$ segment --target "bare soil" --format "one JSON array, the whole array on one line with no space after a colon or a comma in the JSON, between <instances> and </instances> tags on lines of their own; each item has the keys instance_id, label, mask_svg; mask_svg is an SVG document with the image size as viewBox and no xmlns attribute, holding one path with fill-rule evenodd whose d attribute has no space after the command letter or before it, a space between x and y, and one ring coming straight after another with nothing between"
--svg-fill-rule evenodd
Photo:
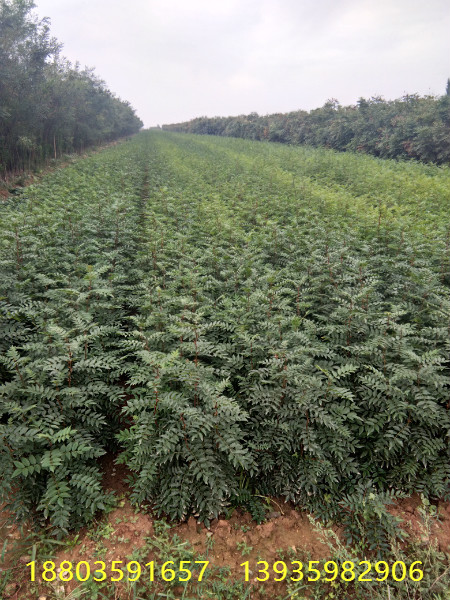
<instances>
[{"instance_id":1,"label":"bare soil","mask_svg":"<svg viewBox=\"0 0 450 600\"><path fill-rule=\"evenodd\" d=\"M191 545L196 553L204 555L207 551L211 565L229 567L234 579L244 579L242 563L248 560L253 565L259 560L265 560L270 564L287 557L290 550L295 553L299 552L313 560L328 559L330 554L329 548L321 542L306 513L279 499L272 499L273 509L264 523L256 524L248 513L236 510L229 519L214 520L208 529L192 517L186 522L173 525L170 536L176 534ZM113 464L113 456L103 461L104 474L104 487L113 491L122 499L117 507L102 521L103 530L109 533L101 539L103 550L101 557L95 556L97 540L92 538L92 528L79 531L76 545L57 552L53 560L58 564L65 559L75 564L80 561L94 562L101 559L108 565L114 560L127 561L132 553L146 544L145 539L153 536L155 518L150 512L136 512L127 498L129 490L125 480L127 473L125 466ZM6 538L8 544L3 569L13 567L15 574L14 582L7 587L7 595L3 600L30 600L35 597L49 600L53 597L42 587L41 596L30 595L29 581L29 568L25 565L30 561L29 548L26 542L27 530L13 526L0 528L0 551ZM432 524L431 537L424 539L420 512L421 498L417 495L398 501L390 511L403 520L403 527L408 534L425 545L435 539L441 551L450 553L450 502L440 502L436 505L439 518ZM265 585L265 596L260 596L255 585L254 599L274 597L283 592L284 584L273 582ZM64 598L79 584L72 581L54 590ZM146 562L155 558L149 552ZM342 532L334 528L339 538ZM250 574L256 583L255 574Z\"/></svg>"}]
</instances>

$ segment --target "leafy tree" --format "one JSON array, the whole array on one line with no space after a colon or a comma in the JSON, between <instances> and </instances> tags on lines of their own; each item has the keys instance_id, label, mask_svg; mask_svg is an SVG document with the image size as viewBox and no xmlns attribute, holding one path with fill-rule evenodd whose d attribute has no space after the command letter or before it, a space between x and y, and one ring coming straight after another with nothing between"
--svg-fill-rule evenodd
<instances>
[{"instance_id":1,"label":"leafy tree","mask_svg":"<svg viewBox=\"0 0 450 600\"><path fill-rule=\"evenodd\" d=\"M73 66L60 56L61 45L50 34L48 18L40 20L32 14L34 3L30 0L0 0L0 176L36 167L48 158L56 158L63 153L78 150L136 132L143 125L131 106L115 97L95 75L92 70L81 70L77 64Z\"/></svg>"},{"instance_id":2,"label":"leafy tree","mask_svg":"<svg viewBox=\"0 0 450 600\"><path fill-rule=\"evenodd\" d=\"M164 125L163 130L229 136L326 147L344 151L348 150L367 153L384 158L418 159L423 161L444 164L450 162L450 105L447 85L447 94L439 98L429 96L421 97L414 93L393 101L385 101L382 97L360 98L355 106L342 107L336 99L328 100L323 107L312 110L262 116L253 113L236 117L212 118L203 117L184 123Z\"/></svg>"}]
</instances>

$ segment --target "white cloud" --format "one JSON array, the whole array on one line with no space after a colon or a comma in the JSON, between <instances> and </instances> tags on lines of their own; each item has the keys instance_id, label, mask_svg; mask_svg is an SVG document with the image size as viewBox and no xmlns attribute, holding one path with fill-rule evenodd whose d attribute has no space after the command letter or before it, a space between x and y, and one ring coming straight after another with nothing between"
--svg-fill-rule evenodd
<instances>
[{"instance_id":1,"label":"white cloud","mask_svg":"<svg viewBox=\"0 0 450 600\"><path fill-rule=\"evenodd\" d=\"M404 93L443 93L450 70L450 13L447 0L355 0L224 0L218 2L207 0L37 0L37 14L51 17L52 32L64 45L63 52L70 60L93 66L114 92L131 102L147 125L188 119L199 115L240 114L255 111L261 113L318 107L331 97L336 97L344 104L356 102L359 96L383 95L387 98L399 97Z\"/></svg>"}]
</instances>

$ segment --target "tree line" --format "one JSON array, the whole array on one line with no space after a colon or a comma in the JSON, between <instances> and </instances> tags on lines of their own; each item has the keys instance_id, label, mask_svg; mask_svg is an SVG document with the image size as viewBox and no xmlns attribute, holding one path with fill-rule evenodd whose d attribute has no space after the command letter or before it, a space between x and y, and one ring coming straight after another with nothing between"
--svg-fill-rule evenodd
<instances>
[{"instance_id":1,"label":"tree line","mask_svg":"<svg viewBox=\"0 0 450 600\"><path fill-rule=\"evenodd\" d=\"M143 124L129 103L116 97L94 73L93 69L82 68L77 64L73 65L60 55L62 46L50 33L49 20L36 17L32 11L35 6L32 0L0 0L0 178L37 167L48 159L60 156L137 132Z\"/></svg>"},{"instance_id":2,"label":"tree line","mask_svg":"<svg viewBox=\"0 0 450 600\"><path fill-rule=\"evenodd\" d=\"M381 97L360 98L355 105L343 106L335 99L328 100L322 107L309 111L300 110L287 113L279 113L261 116L254 112L248 115L224 117L200 117L187 122L161 126L166 130L192 133L228 136L293 144L306 144L314 146L322 146L342 151L358 151L384 158L416 159L425 162L445 164L450 162L450 80L448 80L445 96L421 96L413 94L388 102Z\"/></svg>"}]
</instances>

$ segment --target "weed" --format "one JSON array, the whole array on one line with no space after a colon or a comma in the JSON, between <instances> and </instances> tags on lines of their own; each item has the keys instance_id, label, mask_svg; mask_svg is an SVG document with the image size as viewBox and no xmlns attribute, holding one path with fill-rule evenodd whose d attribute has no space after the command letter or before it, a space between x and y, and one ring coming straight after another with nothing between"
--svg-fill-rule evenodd
<instances>
[{"instance_id":1,"label":"weed","mask_svg":"<svg viewBox=\"0 0 450 600\"><path fill-rule=\"evenodd\" d=\"M237 542L237 547L241 552L242 556L244 556L249 555L252 551L253 549L254 548L248 545L247 545L245 540L244 540L240 542Z\"/></svg>"}]
</instances>

